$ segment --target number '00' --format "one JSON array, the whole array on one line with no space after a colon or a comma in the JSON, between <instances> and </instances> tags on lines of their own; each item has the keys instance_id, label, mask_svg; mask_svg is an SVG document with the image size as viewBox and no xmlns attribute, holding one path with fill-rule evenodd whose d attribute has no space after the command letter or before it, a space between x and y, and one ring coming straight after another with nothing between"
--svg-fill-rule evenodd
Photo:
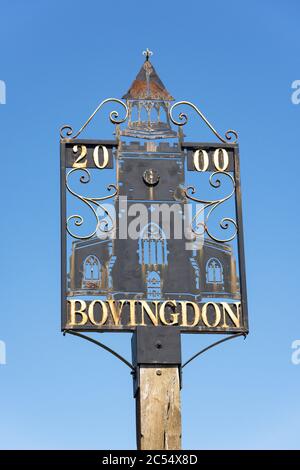
<instances>
[{"instance_id":1,"label":"number '00'","mask_svg":"<svg viewBox=\"0 0 300 470\"><path fill-rule=\"evenodd\" d=\"M108 165L109 159L109 154L107 149L106 146L102 145L98 145L94 148L93 155L93 160L96 167L100 169L104 169ZM73 164L73 168L86 168L87 166L87 147L83 145L74 145L73 148L73 153L76 154L80 151L79 156L78 156ZM99 158L99 149L102 148L103 152L103 161L104 162L100 163Z\"/></svg>"},{"instance_id":2,"label":"number '00'","mask_svg":"<svg viewBox=\"0 0 300 470\"><path fill-rule=\"evenodd\" d=\"M193 161L195 169L200 172L204 172L208 170L209 164L209 156L207 150L199 149L194 152L193 157ZM219 148L214 151L213 156L213 163L216 170L222 172L227 170L229 163L229 158L228 154L226 150L221 148Z\"/></svg>"}]
</instances>

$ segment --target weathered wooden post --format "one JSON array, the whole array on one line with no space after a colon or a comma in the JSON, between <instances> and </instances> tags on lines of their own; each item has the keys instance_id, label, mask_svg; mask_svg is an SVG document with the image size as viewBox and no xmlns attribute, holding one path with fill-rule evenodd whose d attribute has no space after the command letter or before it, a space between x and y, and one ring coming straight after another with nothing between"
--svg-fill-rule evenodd
<instances>
[{"instance_id":1,"label":"weathered wooden post","mask_svg":"<svg viewBox=\"0 0 300 470\"><path fill-rule=\"evenodd\" d=\"M137 447L142 450L148 449L165 450L181 449L181 408L180 399L181 377L181 354L180 333L178 329L167 329L163 327L137 327L132 340L133 363L136 368L134 380L134 394L136 403Z\"/></svg>"}]
</instances>

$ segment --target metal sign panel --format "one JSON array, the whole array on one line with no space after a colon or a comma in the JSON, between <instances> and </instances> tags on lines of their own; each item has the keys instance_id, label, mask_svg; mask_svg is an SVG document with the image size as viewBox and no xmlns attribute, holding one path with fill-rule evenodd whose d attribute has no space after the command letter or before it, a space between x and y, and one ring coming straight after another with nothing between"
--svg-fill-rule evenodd
<instances>
[{"instance_id":1,"label":"metal sign panel","mask_svg":"<svg viewBox=\"0 0 300 470\"><path fill-rule=\"evenodd\" d=\"M174 99L162 83L150 61L150 53L147 49L145 61L128 91L123 97L127 103L113 97L102 101L76 134L69 125L61 128L62 276L62 329L70 331L134 331L139 327L171 327L183 332L247 334L248 330L239 159L236 131L229 130L222 137L193 102L181 101L171 105ZM116 125L116 141L83 140L79 137L100 109L109 102L118 103L125 111L125 117L120 119L117 111L110 112L110 121ZM180 113L177 121L173 115L175 107L190 106L218 139L220 143L185 142L182 128L188 121L187 114Z\"/></svg>"},{"instance_id":2,"label":"metal sign panel","mask_svg":"<svg viewBox=\"0 0 300 470\"><path fill-rule=\"evenodd\" d=\"M183 332L222 333L239 333L248 331L239 163L238 144L220 143L204 143L132 142L68 139L62 139L61 144L62 273L62 329L80 331L133 331L138 326L161 326L178 328Z\"/></svg>"}]
</instances>

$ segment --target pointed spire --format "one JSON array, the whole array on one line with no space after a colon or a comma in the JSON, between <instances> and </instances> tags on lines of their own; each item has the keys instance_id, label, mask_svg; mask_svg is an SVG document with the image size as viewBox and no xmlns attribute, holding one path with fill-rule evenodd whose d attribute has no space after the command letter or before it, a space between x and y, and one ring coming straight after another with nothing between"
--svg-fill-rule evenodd
<instances>
[{"instance_id":1,"label":"pointed spire","mask_svg":"<svg viewBox=\"0 0 300 470\"><path fill-rule=\"evenodd\" d=\"M128 91L123 97L123 99L132 100L150 100L169 101L173 101L174 99L167 90L157 74L150 60L151 55L154 53L147 48L143 53L145 56L145 60L139 72Z\"/></svg>"},{"instance_id":2,"label":"pointed spire","mask_svg":"<svg viewBox=\"0 0 300 470\"><path fill-rule=\"evenodd\" d=\"M174 100L163 84L150 61L150 58L153 53L147 48L143 53L145 60L139 72L127 93L122 98L127 100L128 112L128 120L126 129L120 129L120 135L146 139L152 139L175 138L178 134L172 130L169 115L170 102Z\"/></svg>"}]
</instances>

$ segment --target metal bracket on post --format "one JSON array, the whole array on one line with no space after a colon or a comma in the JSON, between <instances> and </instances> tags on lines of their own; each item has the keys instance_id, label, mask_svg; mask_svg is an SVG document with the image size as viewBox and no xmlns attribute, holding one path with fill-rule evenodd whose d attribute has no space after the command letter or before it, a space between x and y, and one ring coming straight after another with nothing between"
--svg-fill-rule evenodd
<instances>
[{"instance_id":1,"label":"metal bracket on post","mask_svg":"<svg viewBox=\"0 0 300 470\"><path fill-rule=\"evenodd\" d=\"M133 374L133 393L135 398L139 388L139 369L141 365L157 366L158 367L176 366L179 368L180 384L180 388L182 383L181 370L181 348L180 331L178 328L166 327L146 327L138 326L132 336L132 360L135 371Z\"/></svg>"}]
</instances>

